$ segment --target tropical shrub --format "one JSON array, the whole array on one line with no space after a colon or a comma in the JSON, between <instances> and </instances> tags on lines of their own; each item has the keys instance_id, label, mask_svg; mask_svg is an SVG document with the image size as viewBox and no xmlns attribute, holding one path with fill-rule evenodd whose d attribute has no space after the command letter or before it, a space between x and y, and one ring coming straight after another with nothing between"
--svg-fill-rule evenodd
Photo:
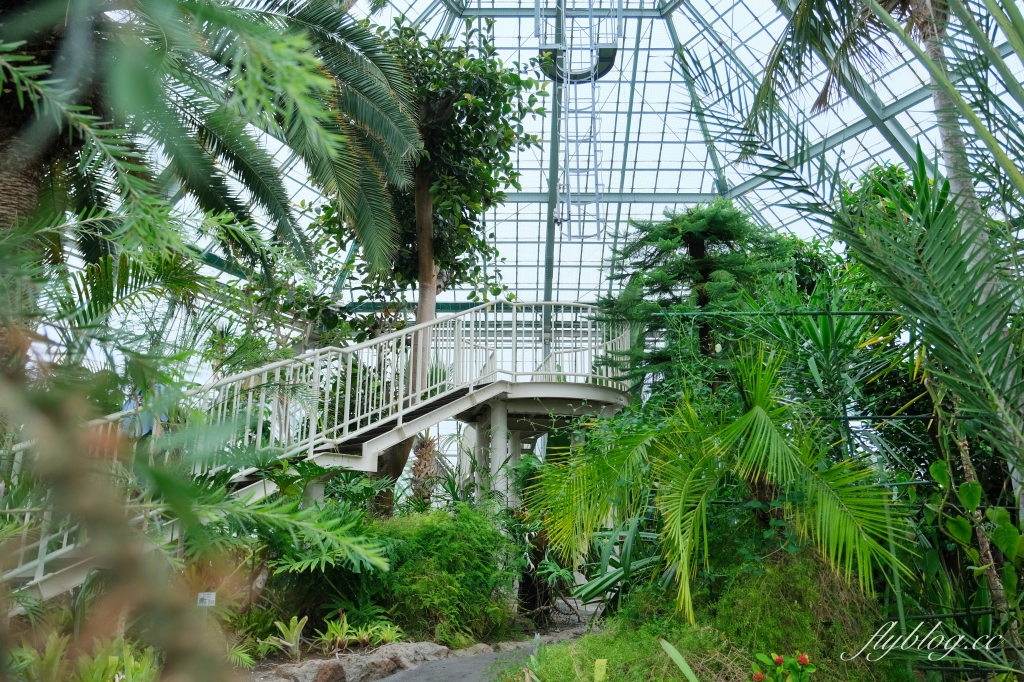
<instances>
[{"instance_id":1,"label":"tropical shrub","mask_svg":"<svg viewBox=\"0 0 1024 682\"><path fill-rule=\"evenodd\" d=\"M453 513L439 511L397 517L371 525L369 530L383 542L391 568L390 572L374 574L371 579L379 585L379 599L387 605L394 621L415 639L431 639L456 646L467 644L472 640L496 637L506 632L513 621L510 603L514 574L510 567L511 545L490 518L464 504L458 504Z\"/></svg>"}]
</instances>

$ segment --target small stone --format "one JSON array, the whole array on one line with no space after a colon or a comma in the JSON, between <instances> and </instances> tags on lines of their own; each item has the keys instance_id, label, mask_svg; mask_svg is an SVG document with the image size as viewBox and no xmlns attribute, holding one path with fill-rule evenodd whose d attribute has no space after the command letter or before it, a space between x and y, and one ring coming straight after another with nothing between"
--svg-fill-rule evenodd
<instances>
[{"instance_id":1,"label":"small stone","mask_svg":"<svg viewBox=\"0 0 1024 682\"><path fill-rule=\"evenodd\" d=\"M324 660L311 660L301 663L279 665L275 671L276 675L292 682L347 682L346 671L341 662L335 659L326 659Z\"/></svg>"},{"instance_id":2,"label":"small stone","mask_svg":"<svg viewBox=\"0 0 1024 682\"><path fill-rule=\"evenodd\" d=\"M484 643L478 643L468 647L452 651L450 655L453 657L458 658L471 657L495 651L493 647Z\"/></svg>"},{"instance_id":3,"label":"small stone","mask_svg":"<svg viewBox=\"0 0 1024 682\"><path fill-rule=\"evenodd\" d=\"M531 641L520 641L516 642L502 642L494 645L494 650L500 652L532 650L534 643Z\"/></svg>"}]
</instances>

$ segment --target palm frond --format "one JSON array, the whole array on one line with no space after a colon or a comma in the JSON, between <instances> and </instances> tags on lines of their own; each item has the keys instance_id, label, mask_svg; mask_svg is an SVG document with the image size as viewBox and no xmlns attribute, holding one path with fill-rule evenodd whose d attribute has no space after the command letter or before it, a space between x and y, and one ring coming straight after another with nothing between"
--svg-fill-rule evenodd
<instances>
[{"instance_id":1,"label":"palm frond","mask_svg":"<svg viewBox=\"0 0 1024 682\"><path fill-rule=\"evenodd\" d=\"M656 429L617 438L609 449L602 440L597 447L583 448L564 461L550 462L542 469L538 481L525 492L532 508L544 510L543 522L550 544L562 558L576 566L589 550L592 533L607 526L614 518L629 518L636 515L638 507L647 505L647 492L650 487L650 452L659 434Z\"/></svg>"},{"instance_id":2,"label":"palm frond","mask_svg":"<svg viewBox=\"0 0 1024 682\"><path fill-rule=\"evenodd\" d=\"M835 228L856 256L903 310L929 344L929 370L946 382L959 401L963 418L976 419L984 426L987 437L1003 452L1020 459L1019 443L1024 442L1024 419L1018 397L1024 389L1014 314L1024 296L1019 279L1004 271L997 252L985 247L989 239L987 221L965 216L949 195L948 181L932 186L926 175L923 157L914 173L916 201L909 201L898 187L878 181L876 193L892 201L898 211L888 211L868 200L844 208L835 218Z\"/></svg>"},{"instance_id":3,"label":"palm frond","mask_svg":"<svg viewBox=\"0 0 1024 682\"><path fill-rule=\"evenodd\" d=\"M878 485L876 472L853 460L847 460L829 465L825 465L824 448L815 448L811 443L813 430L801 442L803 468L799 485L805 496L805 503L794 505L797 528L802 535L812 537L821 555L848 580L855 575L861 590L870 593L873 589L874 567L897 566L903 573L908 570L882 543L902 523L902 516L892 509L891 493Z\"/></svg>"},{"instance_id":4,"label":"palm frond","mask_svg":"<svg viewBox=\"0 0 1024 682\"><path fill-rule=\"evenodd\" d=\"M783 361L782 354L769 350L761 343L755 351L741 353L736 362L736 380L744 405L744 413L721 430L715 437L723 450L736 450L736 472L742 478L750 480L766 477L774 484L783 485L795 479L798 469L798 456L783 429L783 423L789 408L780 404L778 395L780 380L779 371Z\"/></svg>"},{"instance_id":5,"label":"palm frond","mask_svg":"<svg viewBox=\"0 0 1024 682\"><path fill-rule=\"evenodd\" d=\"M723 465L722 453L708 436L708 424L703 424L689 400L683 400L657 444L659 455L654 466L658 482L657 507L663 518L662 538L664 543L663 554L667 563L676 567L675 576L678 585L677 598L677 609L682 610L691 623L695 622L690 584L700 564L694 558L702 554L706 563L708 555L707 513L709 504L715 497L722 479L729 473L728 467Z\"/></svg>"}]
</instances>

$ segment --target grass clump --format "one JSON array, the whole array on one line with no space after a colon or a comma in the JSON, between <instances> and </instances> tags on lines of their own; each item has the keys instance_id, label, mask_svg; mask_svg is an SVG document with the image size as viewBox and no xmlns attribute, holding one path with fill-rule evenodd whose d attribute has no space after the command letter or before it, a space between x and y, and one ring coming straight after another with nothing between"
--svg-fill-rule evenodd
<instances>
[{"instance_id":1,"label":"grass clump","mask_svg":"<svg viewBox=\"0 0 1024 682\"><path fill-rule=\"evenodd\" d=\"M531 669L542 682L591 682L594 678L595 662L599 659L607 659L607 682L661 682L686 680L659 644L659 637L668 640L684 655L701 681L744 682L749 678L750 664L746 657L728 642L721 633L709 627L693 628L675 619L659 619L640 622L621 616L610 619L603 630L589 633L576 640L543 647ZM514 682L522 668L513 668L502 673L498 679L502 682Z\"/></svg>"}]
</instances>

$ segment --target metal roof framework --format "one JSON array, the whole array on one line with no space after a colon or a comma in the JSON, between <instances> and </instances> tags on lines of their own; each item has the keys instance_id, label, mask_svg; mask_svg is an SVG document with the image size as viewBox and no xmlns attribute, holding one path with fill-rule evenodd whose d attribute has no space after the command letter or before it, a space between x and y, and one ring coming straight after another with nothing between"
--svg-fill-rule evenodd
<instances>
[{"instance_id":1,"label":"metal roof framework","mask_svg":"<svg viewBox=\"0 0 1024 682\"><path fill-rule=\"evenodd\" d=\"M622 0L624 27L614 68L600 81L600 145L603 156L601 186L603 235L590 239L570 239L556 230L550 263L553 300L589 302L614 290L608 279L609 258L615 245L629 233L630 221L658 219L665 213L724 196L749 209L757 222L807 239L816 235L814 226L785 204L786 192L771 181L777 172L737 162L737 151L721 140L706 113L722 104L722 99L703 95L680 66L678 54L683 50L705 63L720 64L755 88L772 47L785 26L786 16L771 0ZM821 151L848 181L879 162L913 162L918 143L930 157L938 138L925 71L906 56L897 56L883 73L862 74L862 94L845 97L825 113L807 114L823 80L823 69L784 98L783 111L804 127L812 150ZM527 129L542 136L544 146L517 155L523 190L508 192L508 201L487 214L486 225L501 255L486 268L500 270L505 283L522 301L544 300L545 253L549 196L551 117L528 122ZM396 0L372 20L388 24L401 14L419 23L429 35L459 35L464 21L493 20L493 41L506 63L525 63L538 54L539 38L534 34L536 14L553 16L557 0L498 0ZM300 164L291 164L294 200L317 201L317 194L307 183ZM438 301L452 306L466 302L467 290L444 291ZM609 0L594 0L595 13L608 12Z\"/></svg>"}]
</instances>

